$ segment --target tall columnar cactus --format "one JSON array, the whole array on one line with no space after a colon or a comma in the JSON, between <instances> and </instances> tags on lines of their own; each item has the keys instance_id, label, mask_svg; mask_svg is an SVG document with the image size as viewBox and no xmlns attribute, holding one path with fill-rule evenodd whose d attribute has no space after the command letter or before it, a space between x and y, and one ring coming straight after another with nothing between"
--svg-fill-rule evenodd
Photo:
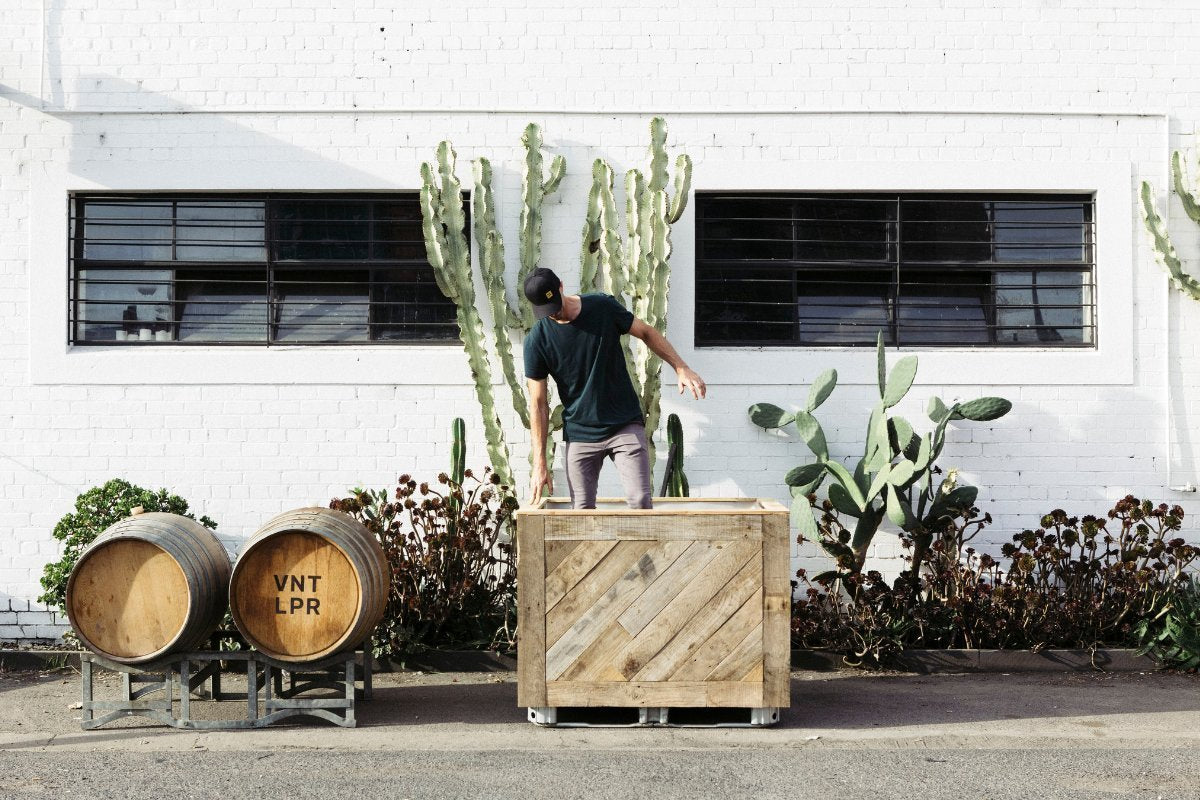
<instances>
[{"instance_id":1,"label":"tall columnar cactus","mask_svg":"<svg viewBox=\"0 0 1200 800\"><path fill-rule=\"evenodd\" d=\"M460 337L466 352L483 418L488 452L493 469L502 482L511 486L513 482L507 443L492 391L491 369L483 322L476 306L469 245L467 240L461 186L456 176L456 154L449 142L443 141L437 149L437 172L427 161L420 166L423 184L420 194L426 252L440 290L455 303Z\"/></svg>"},{"instance_id":2,"label":"tall columnar cactus","mask_svg":"<svg viewBox=\"0 0 1200 800\"><path fill-rule=\"evenodd\" d=\"M456 305L460 334L468 357L483 415L490 460L502 481L511 485L512 476L506 437L492 396L489 351L482 318L476 306L469 245L466 236L461 187L455 175L455 153L449 142L439 144L436 170L427 162L420 167L424 185L421 193L423 225L427 253L441 291ZM527 396L515 365L509 329L524 335L532 327L533 317L528 301L518 289L515 304L510 301L505 281L505 248L496 220L492 167L485 157L474 162L473 223L481 277L492 322L492 339L516 414L525 428L530 426ZM521 264L519 278L521 284L540 258L542 203L559 185L565 173L565 158L559 154L552 159L548 175L544 174L541 133L537 126L530 123L521 138L526 150L520 225ZM551 417L551 431L562 426L562 406L556 407ZM553 456L553 438L547 437L548 462Z\"/></svg>"},{"instance_id":3,"label":"tall columnar cactus","mask_svg":"<svg viewBox=\"0 0 1200 800\"><path fill-rule=\"evenodd\" d=\"M825 435L814 413L836 387L837 370L826 370L812 383L804 409L793 413L768 403L755 404L749 408L750 421L765 429L778 429L793 424L817 460L790 470L784 478L792 492L792 522L808 539L819 540L819 530L807 497L830 478L826 497L836 510L858 519L850 542L821 542L829 553L854 565L855 572L862 569L872 540L885 518L913 535L919 547L927 546L930 536L961 509L974 503L978 488L959 484L953 473L935 486L935 462L942 452L949 423L956 420L989 421L1003 416L1012 408L1008 399L985 397L947 407L939 397L932 397L926 411L935 428L921 437L905 419L888 413L909 392L917 371L917 356L905 356L887 372L882 332L877 343L879 402L869 416L864 452L852 472L830 455ZM914 571L919 567L922 553L913 554Z\"/></svg>"},{"instance_id":4,"label":"tall columnar cactus","mask_svg":"<svg viewBox=\"0 0 1200 800\"><path fill-rule=\"evenodd\" d=\"M687 477L683 470L684 446L682 427L679 417L674 414L669 414L667 422L668 453L665 472L659 494L664 497L687 497L691 494Z\"/></svg>"},{"instance_id":5,"label":"tall columnar cactus","mask_svg":"<svg viewBox=\"0 0 1200 800\"><path fill-rule=\"evenodd\" d=\"M623 247L613 192L613 169L600 158L593 164L593 183L583 230L581 258L581 287L585 292L601 288L614 296L639 318L662 333L666 332L671 250L670 229L685 210L690 189L692 166L691 158L683 153L676 158L673 193L666 144L667 130L665 120L656 116L650 123L649 165L645 173L633 168L625 174L625 239ZM627 346L626 359L645 416L650 459L654 463L654 435L659 421L661 397L660 361L647 347L638 347L636 353Z\"/></svg>"},{"instance_id":6,"label":"tall columnar cactus","mask_svg":"<svg viewBox=\"0 0 1200 800\"><path fill-rule=\"evenodd\" d=\"M1200 280L1187 272L1171 241L1166 222L1158 213L1153 197L1153 190L1149 182L1142 181L1140 195L1144 223L1152 238L1152 245L1160 262L1168 273L1170 281L1181 291L1200 301ZM1200 224L1200 195L1194 189L1196 179L1188 174L1181 151L1174 151L1171 161L1171 172L1175 192L1179 197L1188 216L1195 223Z\"/></svg>"}]
</instances>

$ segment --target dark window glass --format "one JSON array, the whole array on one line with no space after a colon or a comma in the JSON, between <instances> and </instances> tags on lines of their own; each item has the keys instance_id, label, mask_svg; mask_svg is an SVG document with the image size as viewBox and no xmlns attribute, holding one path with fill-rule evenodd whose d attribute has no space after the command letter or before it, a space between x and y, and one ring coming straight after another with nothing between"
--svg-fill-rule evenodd
<instances>
[{"instance_id":1,"label":"dark window glass","mask_svg":"<svg viewBox=\"0 0 1200 800\"><path fill-rule=\"evenodd\" d=\"M77 195L72 198L70 275L71 343L171 342L190 344L328 344L364 342L453 342L457 337L455 306L440 293L426 259L418 198L415 193L384 196L155 196Z\"/></svg>"},{"instance_id":2,"label":"dark window glass","mask_svg":"<svg viewBox=\"0 0 1200 800\"><path fill-rule=\"evenodd\" d=\"M179 342L251 343L264 341L268 331L268 306L263 300L267 292L268 278L265 268L239 270L179 270L176 274L176 291L179 320Z\"/></svg>"},{"instance_id":3,"label":"dark window glass","mask_svg":"<svg viewBox=\"0 0 1200 800\"><path fill-rule=\"evenodd\" d=\"M1000 345L1085 346L1094 344L1094 202L1092 196L991 194L740 195L697 193L696 341L698 345L873 345L880 330L891 344L943 346Z\"/></svg>"}]
</instances>

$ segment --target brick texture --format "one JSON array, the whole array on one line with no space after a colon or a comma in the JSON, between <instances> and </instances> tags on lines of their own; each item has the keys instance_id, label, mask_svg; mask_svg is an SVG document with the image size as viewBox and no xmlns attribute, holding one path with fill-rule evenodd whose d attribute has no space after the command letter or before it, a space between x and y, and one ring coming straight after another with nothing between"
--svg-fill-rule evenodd
<instances>
[{"instance_id":1,"label":"brick texture","mask_svg":"<svg viewBox=\"0 0 1200 800\"><path fill-rule=\"evenodd\" d=\"M36 200L51 175L65 173L76 187L197 189L416 188L416 167L445 136L455 140L461 162L484 153L497 165L498 201L511 258L515 252L521 128L530 120L543 124L548 148L568 157L569 178L546 210L544 262L572 282L577 274L578 235L592 159L604 156L620 171L643 162L646 120L657 111L668 115L672 149L691 153L702 189L706 167L744 165L748 179L780 162L944 162L1130 164L1135 181L1153 180L1163 203L1168 150L1192 146L1200 111L1200 9L1171 0L955 0L951 2L813 2L802 0L577 4L558 0L328 4L303 0L48 3L11 0L0 18L0 73L0 584L0 639L54 636L62 622L35 602L42 567L59 553L50 531L80 491L114 476L178 492L211 517L230 550L275 512L340 496L350 485L386 486L404 471L431 478L446 467L450 421L457 415L468 420L470 463L484 464L482 429L462 353L452 347L427 357L459 364L461 379L436 385L407 384L404 373L315 385L304 372L281 384L231 383L218 349L189 382L108 386L33 379L39 348L66 344L31 340L31 325L44 312L43 276L65 270L64 259L33 259ZM994 547L1053 507L1098 514L1126 492L1175 503L1200 519L1200 501L1168 487L1200 481L1200 364L1195 357L1200 305L1165 288L1131 204L1129 217L1108 222L1133 228L1133 281L1122 300L1132 305L1133 378L1116 384L1073 369L1057 381L1026 385L1017 374L974 386L920 384L901 410L919 420L924 398L1000 394L1016 403L1007 419L953 428L943 461L982 487L980 502L996 519L983 545ZM781 475L806 457L804 445L755 430L744 413L751 402L797 403L812 375L756 386L756 374L708 374L713 396L699 404L666 395L664 412L679 412L688 438L687 470L695 494L785 497ZM848 457L858 449L871 389L841 389L823 415L835 454ZM1200 233L1175 202L1170 211L1178 249L1192 264L1200 263ZM892 572L900 565L895 539L883 535L872 563ZM675 295L690 297L691 262L675 259ZM808 545L795 547L796 566L824 567L822 555ZM692 334L675 323L670 336L687 350ZM988 359L987 352L961 352L962 361ZM516 440L514 464L524 464L524 442Z\"/></svg>"}]
</instances>

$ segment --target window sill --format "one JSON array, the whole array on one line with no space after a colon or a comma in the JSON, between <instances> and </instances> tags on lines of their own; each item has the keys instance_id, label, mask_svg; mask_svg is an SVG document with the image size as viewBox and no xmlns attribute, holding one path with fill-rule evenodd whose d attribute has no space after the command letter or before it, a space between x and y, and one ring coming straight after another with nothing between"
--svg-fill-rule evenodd
<instances>
[{"instance_id":1,"label":"window sill","mask_svg":"<svg viewBox=\"0 0 1200 800\"><path fill-rule=\"evenodd\" d=\"M157 343L147 347L85 346L65 347L53 353L41 348L31 364L31 383L41 385L216 385L240 384L261 385L388 385L402 383L409 385L439 385L464 383L470 377L462 348L444 345L399 346L360 345L356 346L203 346Z\"/></svg>"}]
</instances>

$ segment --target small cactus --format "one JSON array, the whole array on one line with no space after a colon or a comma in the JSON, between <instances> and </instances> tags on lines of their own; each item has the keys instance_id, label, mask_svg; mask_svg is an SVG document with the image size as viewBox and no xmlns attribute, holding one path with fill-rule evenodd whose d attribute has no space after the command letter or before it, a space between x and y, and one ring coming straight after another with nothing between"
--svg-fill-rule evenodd
<instances>
[{"instance_id":1,"label":"small cactus","mask_svg":"<svg viewBox=\"0 0 1200 800\"><path fill-rule=\"evenodd\" d=\"M670 413L667 422L668 453L665 472L659 495L665 497L690 497L690 491L688 481L683 469L684 449L684 442L682 428L679 416Z\"/></svg>"}]
</instances>

